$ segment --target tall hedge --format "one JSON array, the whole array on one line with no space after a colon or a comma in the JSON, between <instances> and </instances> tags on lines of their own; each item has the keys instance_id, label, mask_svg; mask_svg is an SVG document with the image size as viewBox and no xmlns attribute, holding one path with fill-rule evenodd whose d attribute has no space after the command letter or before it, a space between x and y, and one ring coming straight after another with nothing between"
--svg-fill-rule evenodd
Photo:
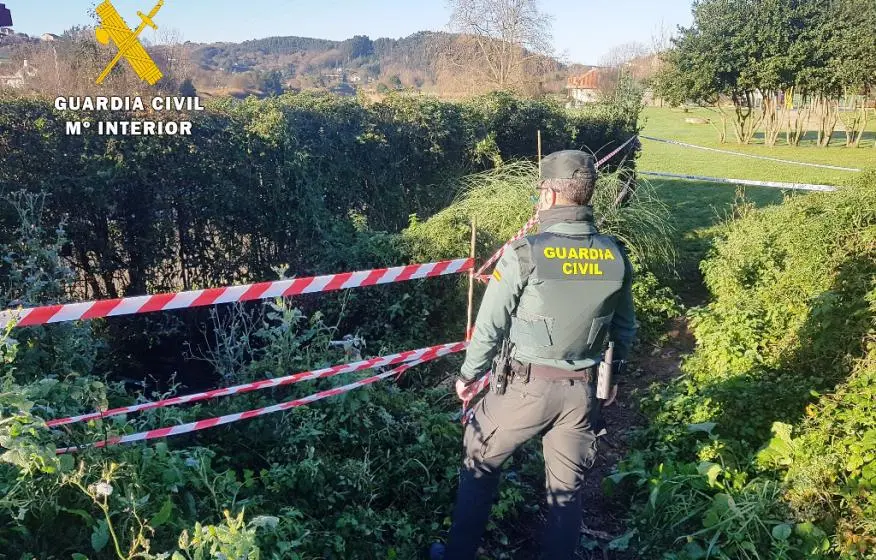
<instances>
[{"instance_id":1,"label":"tall hedge","mask_svg":"<svg viewBox=\"0 0 876 560\"><path fill-rule=\"evenodd\" d=\"M21 190L47 192L50 221L67 217L71 259L83 279L83 296L102 297L214 285L269 277L272 265L288 264L294 273L328 272L324 249L336 243L342 246L357 220L378 231L399 231L414 213L425 218L449 204L456 194L447 181L491 165L497 159L532 158L536 152L536 130L543 130L544 152L568 148L597 149L622 142L634 131L636 117L603 110L591 115L570 115L558 104L520 100L499 93L458 105L423 97L392 97L378 104L324 95L295 94L269 100L219 101L190 117L194 124L192 137L100 137L92 129L81 136L65 136L65 121L83 119L83 114L58 113L47 101L0 100L0 194ZM90 117L121 121L132 115L97 113Z\"/></svg>"}]
</instances>

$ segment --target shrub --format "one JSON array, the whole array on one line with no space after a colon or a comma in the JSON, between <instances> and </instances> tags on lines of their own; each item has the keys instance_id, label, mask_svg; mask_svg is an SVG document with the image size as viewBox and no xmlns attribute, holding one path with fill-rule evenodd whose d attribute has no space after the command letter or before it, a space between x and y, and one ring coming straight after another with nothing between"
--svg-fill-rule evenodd
<instances>
[{"instance_id":1,"label":"shrub","mask_svg":"<svg viewBox=\"0 0 876 560\"><path fill-rule=\"evenodd\" d=\"M831 557L872 558L874 538L872 488L876 450L872 417L876 257L876 174L868 173L838 192L792 197L780 206L760 210L740 209L737 217L719 229L720 237L702 268L714 301L692 312L692 329L697 339L697 349L684 364L685 375L665 388L655 390L642 402L653 423L637 438L643 452L628 461L624 469L645 488L653 487L654 473L687 471L692 477L678 483L688 492L700 488L691 505L664 518L656 516L653 499L639 504L636 520L649 531L640 533L642 546L683 553L684 536L699 549L712 548L718 556L743 557L740 542L750 550L767 551L786 541L790 547L778 558L819 557L830 549ZM748 487L779 479L787 467L787 495L770 497L769 517L791 525L794 533L758 531L755 524L736 537L726 532L696 532L700 522L712 526L705 514L708 504L724 492L738 503ZM727 489L715 486L716 478L738 481Z\"/></svg>"}]
</instances>

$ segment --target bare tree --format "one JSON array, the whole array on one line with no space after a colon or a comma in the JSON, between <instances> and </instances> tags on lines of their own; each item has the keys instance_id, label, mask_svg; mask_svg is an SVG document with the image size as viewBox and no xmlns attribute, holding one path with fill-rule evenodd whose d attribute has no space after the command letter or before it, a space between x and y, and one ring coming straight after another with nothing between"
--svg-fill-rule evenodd
<instances>
[{"instance_id":1,"label":"bare tree","mask_svg":"<svg viewBox=\"0 0 876 560\"><path fill-rule=\"evenodd\" d=\"M194 66L191 59L189 46L184 43L182 33L176 28L161 27L148 39L144 37L142 41L155 62L163 72L164 78L158 87L164 92L174 92L178 91L182 83L193 78Z\"/></svg>"},{"instance_id":2,"label":"bare tree","mask_svg":"<svg viewBox=\"0 0 876 560\"><path fill-rule=\"evenodd\" d=\"M650 46L652 54L658 55L668 50L672 47L672 41L673 33L671 28L667 26L664 20L661 20L652 33Z\"/></svg>"},{"instance_id":3,"label":"bare tree","mask_svg":"<svg viewBox=\"0 0 876 560\"><path fill-rule=\"evenodd\" d=\"M447 48L442 57L443 61L459 68L464 68L479 75L479 79L496 89L526 89L554 64L551 28L551 17L539 10L537 0L448 0L451 13L450 30L462 35L446 44Z\"/></svg>"},{"instance_id":4,"label":"bare tree","mask_svg":"<svg viewBox=\"0 0 876 560\"><path fill-rule=\"evenodd\" d=\"M626 74L638 83L648 79L652 75L650 62L649 49L643 44L636 41L622 44L613 47L599 59L599 76L597 88L603 98L611 97L615 93L622 74Z\"/></svg>"},{"instance_id":5,"label":"bare tree","mask_svg":"<svg viewBox=\"0 0 876 560\"><path fill-rule=\"evenodd\" d=\"M639 58L649 55L649 49L644 44L637 42L627 42L613 47L599 59L599 65L612 68L621 67Z\"/></svg>"},{"instance_id":6,"label":"bare tree","mask_svg":"<svg viewBox=\"0 0 876 560\"><path fill-rule=\"evenodd\" d=\"M12 58L16 67L21 67L26 60L30 71L24 87L25 91L34 92L50 96L87 96L119 94L124 95L135 95L144 88L143 83L126 63L118 63L102 85L96 85L95 80L112 57L112 52L97 42L93 28L83 27L76 27L68 30L56 41L32 41L12 50Z\"/></svg>"}]
</instances>

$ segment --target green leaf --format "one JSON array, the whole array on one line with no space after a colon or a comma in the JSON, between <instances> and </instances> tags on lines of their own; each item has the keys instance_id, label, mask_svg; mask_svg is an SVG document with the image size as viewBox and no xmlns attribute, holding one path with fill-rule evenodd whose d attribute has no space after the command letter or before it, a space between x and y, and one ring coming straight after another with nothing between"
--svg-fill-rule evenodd
<instances>
[{"instance_id":1,"label":"green leaf","mask_svg":"<svg viewBox=\"0 0 876 560\"><path fill-rule=\"evenodd\" d=\"M718 513L713 509L709 509L703 517L702 521L704 528L709 528L714 526L718 524L720 520Z\"/></svg>"},{"instance_id":2,"label":"green leaf","mask_svg":"<svg viewBox=\"0 0 876 560\"><path fill-rule=\"evenodd\" d=\"M712 432L717 425L716 423L712 422L707 422L703 423L691 424L686 427L689 432L704 432L710 435L712 434Z\"/></svg>"},{"instance_id":3,"label":"green leaf","mask_svg":"<svg viewBox=\"0 0 876 560\"><path fill-rule=\"evenodd\" d=\"M615 484L619 484L623 480L628 477L633 475L641 477L644 473L641 471L622 471L605 477L605 479L610 481Z\"/></svg>"},{"instance_id":4,"label":"green leaf","mask_svg":"<svg viewBox=\"0 0 876 560\"><path fill-rule=\"evenodd\" d=\"M274 529L278 526L279 522L279 518L272 516L258 516L251 520L250 524L252 527Z\"/></svg>"},{"instance_id":5,"label":"green leaf","mask_svg":"<svg viewBox=\"0 0 876 560\"><path fill-rule=\"evenodd\" d=\"M712 500L712 508L714 508L717 513L722 514L736 510L736 504L731 495L723 493L717 493Z\"/></svg>"},{"instance_id":6,"label":"green leaf","mask_svg":"<svg viewBox=\"0 0 876 560\"><path fill-rule=\"evenodd\" d=\"M656 485L651 491L649 497L649 503L652 508L656 508L656 503L659 496L660 490L661 489L660 485Z\"/></svg>"},{"instance_id":7,"label":"green leaf","mask_svg":"<svg viewBox=\"0 0 876 560\"><path fill-rule=\"evenodd\" d=\"M157 514L151 519L149 524L154 528L162 527L170 518L173 508L173 504L170 498L168 497Z\"/></svg>"},{"instance_id":8,"label":"green leaf","mask_svg":"<svg viewBox=\"0 0 876 560\"><path fill-rule=\"evenodd\" d=\"M625 551L629 548L631 538L635 535L636 531L634 528L633 530L629 531L623 535L609 542L608 546L609 550Z\"/></svg>"},{"instance_id":9,"label":"green leaf","mask_svg":"<svg viewBox=\"0 0 876 560\"><path fill-rule=\"evenodd\" d=\"M83 519L88 527L92 527L95 526L96 521L90 513L85 510L81 509L76 509L60 507L60 511L74 515L75 515Z\"/></svg>"},{"instance_id":10,"label":"green leaf","mask_svg":"<svg viewBox=\"0 0 876 560\"><path fill-rule=\"evenodd\" d=\"M792 528L790 524L783 523L773 527L772 532L771 532L774 539L780 541L786 541L790 536L792 532Z\"/></svg>"},{"instance_id":11,"label":"green leaf","mask_svg":"<svg viewBox=\"0 0 876 560\"><path fill-rule=\"evenodd\" d=\"M715 487L717 478L723 470L721 466L717 464L709 462L701 462L698 467L698 472L702 475L706 476L710 487Z\"/></svg>"},{"instance_id":12,"label":"green leaf","mask_svg":"<svg viewBox=\"0 0 876 560\"><path fill-rule=\"evenodd\" d=\"M795 531L797 535L802 537L806 537L812 534L815 528L814 524L810 522L804 522L802 523L798 523L795 527Z\"/></svg>"},{"instance_id":13,"label":"green leaf","mask_svg":"<svg viewBox=\"0 0 876 560\"><path fill-rule=\"evenodd\" d=\"M72 560L89 560L88 557L80 553L73 553L72 556Z\"/></svg>"},{"instance_id":14,"label":"green leaf","mask_svg":"<svg viewBox=\"0 0 876 560\"><path fill-rule=\"evenodd\" d=\"M91 535L91 543L95 552L99 552L106 547L110 537L106 520L100 520Z\"/></svg>"},{"instance_id":15,"label":"green leaf","mask_svg":"<svg viewBox=\"0 0 876 560\"><path fill-rule=\"evenodd\" d=\"M691 560L698 560L706 557L706 552L698 543L694 541L686 544L683 550L687 558Z\"/></svg>"},{"instance_id":16,"label":"green leaf","mask_svg":"<svg viewBox=\"0 0 876 560\"><path fill-rule=\"evenodd\" d=\"M72 470L75 466L75 461L72 455L68 454L64 454L59 457L59 461L60 467L61 472L68 472Z\"/></svg>"}]
</instances>

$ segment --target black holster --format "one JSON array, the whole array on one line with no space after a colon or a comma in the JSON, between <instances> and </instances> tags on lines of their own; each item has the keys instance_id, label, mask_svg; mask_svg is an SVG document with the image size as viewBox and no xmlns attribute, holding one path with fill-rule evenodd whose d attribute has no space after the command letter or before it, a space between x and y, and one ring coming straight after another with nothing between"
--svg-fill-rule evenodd
<instances>
[{"instance_id":1,"label":"black holster","mask_svg":"<svg viewBox=\"0 0 876 560\"><path fill-rule=\"evenodd\" d=\"M523 384L529 383L532 370L532 364L519 362L518 360L511 360L511 370L514 382L520 382Z\"/></svg>"},{"instance_id":2,"label":"black holster","mask_svg":"<svg viewBox=\"0 0 876 560\"><path fill-rule=\"evenodd\" d=\"M493 361L493 369L490 378L490 387L492 391L499 395L504 395L511 373L511 342L506 338L502 343L499 351Z\"/></svg>"}]
</instances>

